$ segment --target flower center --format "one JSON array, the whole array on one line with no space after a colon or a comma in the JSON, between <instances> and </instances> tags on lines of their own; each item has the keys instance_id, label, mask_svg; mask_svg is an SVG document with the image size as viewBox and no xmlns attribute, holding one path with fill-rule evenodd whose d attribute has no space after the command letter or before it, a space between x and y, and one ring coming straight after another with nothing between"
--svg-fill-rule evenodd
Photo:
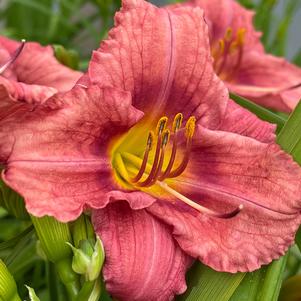
<instances>
[{"instance_id":1,"label":"flower center","mask_svg":"<svg viewBox=\"0 0 301 301\"><path fill-rule=\"evenodd\" d=\"M237 73L243 58L243 48L245 41L246 28L241 28L237 30L236 35L233 35L233 31L232 28L228 28L223 38L218 41L218 44L212 47L212 53L214 60L214 68L216 73L222 80L229 81L233 79Z\"/></svg>"},{"instance_id":2,"label":"flower center","mask_svg":"<svg viewBox=\"0 0 301 301\"><path fill-rule=\"evenodd\" d=\"M149 122L144 122L135 126L126 134L113 143L111 154L115 180L123 187L132 190L140 190L145 192L162 198L167 199L171 196L185 203L196 210L202 213L221 218L229 218L238 214L242 209L242 205L230 212L226 213L219 213L202 206L183 195L169 185L173 183L173 179L183 174L187 168L189 161L196 124L196 118L193 116L189 117L184 127L182 127L183 117L182 113L177 113L170 128L168 126L168 118L165 116L160 118L156 126Z\"/></svg>"}]
</instances>

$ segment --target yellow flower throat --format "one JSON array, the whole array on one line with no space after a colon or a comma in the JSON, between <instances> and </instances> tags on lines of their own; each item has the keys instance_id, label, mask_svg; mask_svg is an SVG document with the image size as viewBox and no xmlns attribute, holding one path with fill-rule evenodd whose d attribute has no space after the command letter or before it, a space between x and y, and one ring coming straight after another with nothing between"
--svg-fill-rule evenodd
<instances>
[{"instance_id":1,"label":"yellow flower throat","mask_svg":"<svg viewBox=\"0 0 301 301\"><path fill-rule=\"evenodd\" d=\"M129 130L126 134L114 141L111 150L112 165L114 172L114 177L118 184L122 187L129 190L139 190L155 196L165 200L169 200L170 196L185 203L199 212L209 215L222 218L228 218L233 217L239 213L242 209L242 205L230 212L226 213L220 213L204 207L188 198L169 186L176 183L172 180L183 174L188 165L196 126L196 118L193 116L189 117L184 127L182 127L183 117L183 113L178 113L174 118L170 130L168 127L168 118L165 116L160 118L155 128L151 122L145 121L140 123ZM185 135L185 144L179 142L183 140L183 135ZM152 126L156 130L149 130Z\"/></svg>"}]
</instances>

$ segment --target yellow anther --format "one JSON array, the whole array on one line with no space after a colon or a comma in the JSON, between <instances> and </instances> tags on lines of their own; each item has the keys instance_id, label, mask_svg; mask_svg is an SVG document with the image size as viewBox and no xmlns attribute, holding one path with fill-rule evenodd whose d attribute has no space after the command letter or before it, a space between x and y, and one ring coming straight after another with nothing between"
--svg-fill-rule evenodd
<instances>
[{"instance_id":1,"label":"yellow anther","mask_svg":"<svg viewBox=\"0 0 301 301\"><path fill-rule=\"evenodd\" d=\"M181 113L177 113L179 114L176 114L175 118L174 118L172 127L172 131L175 132L181 127L183 119L183 114Z\"/></svg>"},{"instance_id":2,"label":"yellow anther","mask_svg":"<svg viewBox=\"0 0 301 301\"><path fill-rule=\"evenodd\" d=\"M218 43L219 43L219 50L220 54L223 54L225 50L225 41L222 39L220 39Z\"/></svg>"},{"instance_id":3,"label":"yellow anther","mask_svg":"<svg viewBox=\"0 0 301 301\"><path fill-rule=\"evenodd\" d=\"M231 27L228 27L225 34L224 39L227 43L228 42L232 40L232 37L233 31Z\"/></svg>"},{"instance_id":4,"label":"yellow anther","mask_svg":"<svg viewBox=\"0 0 301 301\"><path fill-rule=\"evenodd\" d=\"M163 133L164 129L165 130L168 119L165 115L164 117L161 117L157 124L156 131L156 133L158 136Z\"/></svg>"},{"instance_id":5,"label":"yellow anther","mask_svg":"<svg viewBox=\"0 0 301 301\"><path fill-rule=\"evenodd\" d=\"M237 38L236 36L237 44L239 45L243 45L245 41L246 29L244 28L240 28L237 32Z\"/></svg>"},{"instance_id":6,"label":"yellow anther","mask_svg":"<svg viewBox=\"0 0 301 301\"><path fill-rule=\"evenodd\" d=\"M149 149L150 150L151 150L153 145L153 141L155 140L155 135L153 131L150 131L147 139L147 146Z\"/></svg>"},{"instance_id":7,"label":"yellow anther","mask_svg":"<svg viewBox=\"0 0 301 301\"><path fill-rule=\"evenodd\" d=\"M170 131L167 129L163 132L162 147L166 146L169 140L170 135Z\"/></svg>"},{"instance_id":8,"label":"yellow anther","mask_svg":"<svg viewBox=\"0 0 301 301\"><path fill-rule=\"evenodd\" d=\"M185 133L187 138L192 138L194 134L195 130L195 128L196 118L193 116L191 116L186 123L186 131Z\"/></svg>"}]
</instances>

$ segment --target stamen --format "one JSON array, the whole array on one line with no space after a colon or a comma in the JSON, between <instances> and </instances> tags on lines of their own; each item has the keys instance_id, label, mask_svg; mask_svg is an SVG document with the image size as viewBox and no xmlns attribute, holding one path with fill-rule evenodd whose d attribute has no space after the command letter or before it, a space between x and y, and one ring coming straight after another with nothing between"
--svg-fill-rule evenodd
<instances>
[{"instance_id":1,"label":"stamen","mask_svg":"<svg viewBox=\"0 0 301 301\"><path fill-rule=\"evenodd\" d=\"M195 131L195 127L196 119L194 116L191 116L188 120L185 127L186 127L186 131L185 133L187 138L190 139L193 137Z\"/></svg>"},{"instance_id":2,"label":"stamen","mask_svg":"<svg viewBox=\"0 0 301 301\"><path fill-rule=\"evenodd\" d=\"M188 119L188 120L185 127L186 127L186 129L185 134L187 138L185 154L183 159L181 163L175 170L170 172L168 176L169 178L173 178L178 176L182 174L186 168L188 164L189 160L190 153L192 144L192 138L194 134L195 130L195 126L196 118L193 116Z\"/></svg>"},{"instance_id":3,"label":"stamen","mask_svg":"<svg viewBox=\"0 0 301 301\"><path fill-rule=\"evenodd\" d=\"M137 175L133 178L130 180L134 183L139 181L143 175L145 171L148 159L149 153L152 148L153 143L154 139L154 135L153 131L150 131L147 141L147 146L144 155L142 163Z\"/></svg>"},{"instance_id":4,"label":"stamen","mask_svg":"<svg viewBox=\"0 0 301 301\"><path fill-rule=\"evenodd\" d=\"M166 183L157 181L157 184L163 189L174 196L179 200L183 202L196 210L201 213L203 213L207 215L219 218L227 219L235 217L237 214L243 210L244 206L241 204L235 209L233 211L226 213L220 213L213 210L207 208L191 200L178 192L170 187Z\"/></svg>"},{"instance_id":5,"label":"stamen","mask_svg":"<svg viewBox=\"0 0 301 301\"><path fill-rule=\"evenodd\" d=\"M230 42L232 39L232 35L233 31L231 27L228 27L225 34L224 39L226 42Z\"/></svg>"},{"instance_id":6,"label":"stamen","mask_svg":"<svg viewBox=\"0 0 301 301\"><path fill-rule=\"evenodd\" d=\"M159 135L158 138L156 148L155 155L153 163L152 168L147 178L142 182L137 183L136 185L142 187L149 186L151 183L153 179L156 174L157 168L158 166L160 153L162 141L162 135Z\"/></svg>"},{"instance_id":7,"label":"stamen","mask_svg":"<svg viewBox=\"0 0 301 301\"><path fill-rule=\"evenodd\" d=\"M25 41L26 42L23 38L21 41L21 45L17 48L8 61L1 65L0 66L0 74L2 74L10 65L14 63L17 58L18 58L22 51L25 45Z\"/></svg>"},{"instance_id":8,"label":"stamen","mask_svg":"<svg viewBox=\"0 0 301 301\"><path fill-rule=\"evenodd\" d=\"M183 115L182 113L178 113L178 115L177 113L173 121L172 130L174 133L179 130L180 127L181 129L183 119Z\"/></svg>"},{"instance_id":9,"label":"stamen","mask_svg":"<svg viewBox=\"0 0 301 301\"><path fill-rule=\"evenodd\" d=\"M244 28L240 28L237 32L237 39L236 37L238 45L243 45L245 41L246 29Z\"/></svg>"},{"instance_id":10,"label":"stamen","mask_svg":"<svg viewBox=\"0 0 301 301\"><path fill-rule=\"evenodd\" d=\"M162 134L166 127L167 121L168 123L168 119L165 115L164 117L161 117L157 124L156 131L156 135L159 136Z\"/></svg>"},{"instance_id":11,"label":"stamen","mask_svg":"<svg viewBox=\"0 0 301 301\"><path fill-rule=\"evenodd\" d=\"M236 40L232 43L234 45L231 45L232 48L238 51L235 65L230 73L226 76L225 80L230 80L235 76L238 71L242 61L243 57L244 50L243 48L245 40L246 29L244 28L240 28L237 32Z\"/></svg>"},{"instance_id":12,"label":"stamen","mask_svg":"<svg viewBox=\"0 0 301 301\"><path fill-rule=\"evenodd\" d=\"M165 152L165 148L169 140L170 132L169 130L165 130L163 134L163 136L161 150L159 162L155 173L152 180L148 185L149 186L153 185L157 180L162 171L162 169L164 161Z\"/></svg>"},{"instance_id":13,"label":"stamen","mask_svg":"<svg viewBox=\"0 0 301 301\"><path fill-rule=\"evenodd\" d=\"M159 175L158 179L161 181L162 181L166 178L167 178L171 171L176 157L177 145L177 141L178 133L177 133L182 124L183 116L181 113L178 113L175 117L173 122L173 126L172 128L174 133L173 138L173 143L171 155L169 162L165 171Z\"/></svg>"}]
</instances>

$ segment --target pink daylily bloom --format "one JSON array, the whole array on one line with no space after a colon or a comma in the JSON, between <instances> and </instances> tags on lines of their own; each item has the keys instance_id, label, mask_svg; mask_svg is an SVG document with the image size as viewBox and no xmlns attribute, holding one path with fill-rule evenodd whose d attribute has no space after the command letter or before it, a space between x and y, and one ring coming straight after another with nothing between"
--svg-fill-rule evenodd
<instances>
[{"instance_id":1,"label":"pink daylily bloom","mask_svg":"<svg viewBox=\"0 0 301 301\"><path fill-rule=\"evenodd\" d=\"M58 62L54 56L51 46L43 47L37 43L29 42L25 44L11 40L1 36L0 39L0 102L4 102L8 98L15 101L38 102L43 101L54 94L59 91L66 91L72 88L83 73L69 69Z\"/></svg>"},{"instance_id":2,"label":"pink daylily bloom","mask_svg":"<svg viewBox=\"0 0 301 301\"><path fill-rule=\"evenodd\" d=\"M142 0L124 0L122 8L115 18L115 27L110 31L109 36L93 54L88 72L71 91L57 94L38 105L6 102L6 111L0 110L0 161L5 166L2 175L5 182L24 197L28 211L37 216L50 215L64 222L76 219L86 209L91 210L95 229L105 245L106 259L103 273L107 289L117 300L154 301L172 300L174 295L186 291L185 273L195 258L219 271L252 271L282 255L294 241L294 235L301 221L301 170L297 164L275 144L274 127L241 108L230 100L223 82L216 76L212 64L207 27L201 8L181 7L174 9L158 8Z\"/></svg>"},{"instance_id":3,"label":"pink daylily bloom","mask_svg":"<svg viewBox=\"0 0 301 301\"><path fill-rule=\"evenodd\" d=\"M204 9L206 20L209 26L210 43L214 62L215 71L226 84L231 91L246 97L260 104L280 111L289 112L294 108L301 98L301 69L282 58L267 54L264 50L260 42L260 33L256 32L253 26L253 12L244 8L234 0L191 0L174 6L187 5Z\"/></svg>"}]
</instances>

